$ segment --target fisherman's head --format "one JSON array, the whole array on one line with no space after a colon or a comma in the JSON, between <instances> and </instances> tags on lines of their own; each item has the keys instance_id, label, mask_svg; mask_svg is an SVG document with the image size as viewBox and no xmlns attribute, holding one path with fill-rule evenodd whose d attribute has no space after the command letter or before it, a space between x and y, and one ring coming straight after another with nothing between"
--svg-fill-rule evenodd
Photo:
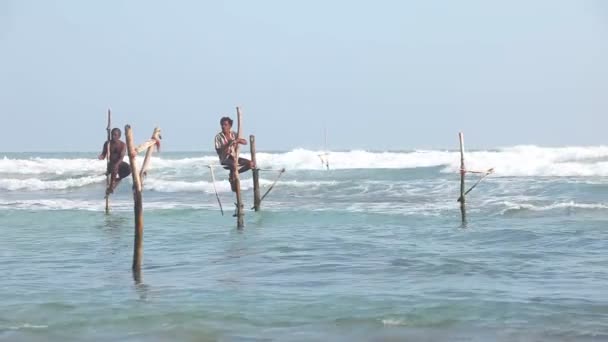
<instances>
[{"instance_id":1,"label":"fisherman's head","mask_svg":"<svg viewBox=\"0 0 608 342\"><path fill-rule=\"evenodd\" d=\"M231 131L233 123L233 120L229 117L222 117L220 121L220 125L223 133L228 133Z\"/></svg>"},{"instance_id":2,"label":"fisherman's head","mask_svg":"<svg viewBox=\"0 0 608 342\"><path fill-rule=\"evenodd\" d=\"M114 141L118 141L120 139L121 135L121 130L118 128L113 128L111 132L112 140Z\"/></svg>"}]
</instances>

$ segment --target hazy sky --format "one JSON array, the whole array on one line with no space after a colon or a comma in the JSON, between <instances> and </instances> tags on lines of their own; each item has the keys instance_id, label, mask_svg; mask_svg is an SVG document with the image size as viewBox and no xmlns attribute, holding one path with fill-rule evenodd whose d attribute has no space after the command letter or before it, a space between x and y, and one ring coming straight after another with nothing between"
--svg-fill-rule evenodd
<instances>
[{"instance_id":1,"label":"hazy sky","mask_svg":"<svg viewBox=\"0 0 608 342\"><path fill-rule=\"evenodd\" d=\"M561 145L608 144L608 4L599 0L477 1L284 1L102 1L0 0L0 117L4 133L0 135L0 151L92 151L100 149L105 137L106 108L112 107L116 126L133 125L137 143L148 137L156 124L162 128L165 150L212 150L214 134L219 130L219 117L225 114L235 117L235 105L243 107L245 134L255 133L258 149L323 148L323 127L328 127L330 149L378 149L457 148L457 132L463 129L469 147L493 147L518 144Z\"/></svg>"}]
</instances>

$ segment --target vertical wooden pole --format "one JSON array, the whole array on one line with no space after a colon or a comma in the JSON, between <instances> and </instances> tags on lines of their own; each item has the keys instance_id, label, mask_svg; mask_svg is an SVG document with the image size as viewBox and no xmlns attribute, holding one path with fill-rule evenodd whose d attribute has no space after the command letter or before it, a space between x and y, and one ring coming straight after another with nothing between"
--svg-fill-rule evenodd
<instances>
[{"instance_id":1,"label":"vertical wooden pole","mask_svg":"<svg viewBox=\"0 0 608 342\"><path fill-rule=\"evenodd\" d=\"M461 160L460 167L460 173L461 177L460 186L460 198L459 198L461 213L462 225L466 224L466 212L465 201L466 203L465 196L465 179L466 171L464 159L464 142L463 133L461 132L459 133L460 149Z\"/></svg>"},{"instance_id":2,"label":"vertical wooden pole","mask_svg":"<svg viewBox=\"0 0 608 342\"><path fill-rule=\"evenodd\" d=\"M239 146L238 141L235 148L235 154L234 158L235 166L234 177L235 177L237 209L236 208L237 220L237 228L240 229L244 228L244 221L243 217L244 215L243 210L243 206L241 190L240 186L239 163L238 164L239 156ZM237 113L237 128L238 126L237 135L237 139L242 139L242 115L239 107L236 107Z\"/></svg>"},{"instance_id":3,"label":"vertical wooden pole","mask_svg":"<svg viewBox=\"0 0 608 342\"><path fill-rule=\"evenodd\" d=\"M110 158L111 126L111 111L112 110L108 109L107 116L107 136L106 155L106 159L107 165L106 172L108 171L110 163ZM109 195L107 190L111 187L111 173L108 173L106 179L106 184L105 207L105 213L109 215Z\"/></svg>"},{"instance_id":4,"label":"vertical wooden pole","mask_svg":"<svg viewBox=\"0 0 608 342\"><path fill-rule=\"evenodd\" d=\"M255 166L255 167L252 171L253 184L254 200L254 209L256 212L260 210L261 201L260 199L259 176L259 170L257 166L256 150L255 141L255 136L250 134L250 143L251 159Z\"/></svg>"},{"instance_id":5,"label":"vertical wooden pole","mask_svg":"<svg viewBox=\"0 0 608 342\"><path fill-rule=\"evenodd\" d=\"M131 172L133 183L134 209L135 223L134 248L132 270L137 273L140 272L143 255L142 244L143 246L143 216L141 184L141 180L136 161L137 152L133 140L133 134L130 126L126 124L125 129L127 148L130 164L132 172Z\"/></svg>"}]
</instances>

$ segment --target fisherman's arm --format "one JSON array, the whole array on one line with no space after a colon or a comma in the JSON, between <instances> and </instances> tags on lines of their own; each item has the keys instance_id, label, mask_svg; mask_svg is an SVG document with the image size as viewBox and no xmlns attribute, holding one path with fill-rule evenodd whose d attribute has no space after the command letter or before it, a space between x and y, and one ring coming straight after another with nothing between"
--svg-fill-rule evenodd
<instances>
[{"instance_id":1,"label":"fisherman's arm","mask_svg":"<svg viewBox=\"0 0 608 342\"><path fill-rule=\"evenodd\" d=\"M102 148L102 152L101 153L98 157L99 160L102 160L106 158L107 148L107 146L108 142L106 141L103 146Z\"/></svg>"},{"instance_id":2,"label":"fisherman's arm","mask_svg":"<svg viewBox=\"0 0 608 342\"><path fill-rule=\"evenodd\" d=\"M236 143L244 145L247 145L247 140L243 138L238 138L238 137L237 133L233 131L232 133L236 138L231 141L231 143Z\"/></svg>"}]
</instances>

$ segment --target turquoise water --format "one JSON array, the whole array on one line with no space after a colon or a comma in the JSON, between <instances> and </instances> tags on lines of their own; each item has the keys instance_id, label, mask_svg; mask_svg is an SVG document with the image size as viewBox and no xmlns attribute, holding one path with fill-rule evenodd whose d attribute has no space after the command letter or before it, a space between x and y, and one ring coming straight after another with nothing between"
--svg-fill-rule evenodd
<instances>
[{"instance_id":1,"label":"turquoise water","mask_svg":"<svg viewBox=\"0 0 608 342\"><path fill-rule=\"evenodd\" d=\"M133 221L130 179L113 194L111 215L103 214L104 165L91 154L7 154L0 161L0 299L0 340L182 341L354 341L453 341L608 340L607 242L608 204L608 149L603 147L548 149L531 146L469 153L470 165L496 167L496 174L483 181L468 197L469 224L461 227L458 205L458 153L448 151L374 152L331 152L331 170L325 171L313 151L303 150L259 154L261 168L288 168L263 205L263 212L246 211L246 229L236 231L232 200L224 170L216 169L217 187L227 215L220 214L206 164L216 163L213 155L201 153L164 153L153 160L144 195L145 224L143 269L140 281L135 281L131 272ZM262 172L264 189L274 182L277 172ZM245 201L252 204L249 174L244 179Z\"/></svg>"}]
</instances>

